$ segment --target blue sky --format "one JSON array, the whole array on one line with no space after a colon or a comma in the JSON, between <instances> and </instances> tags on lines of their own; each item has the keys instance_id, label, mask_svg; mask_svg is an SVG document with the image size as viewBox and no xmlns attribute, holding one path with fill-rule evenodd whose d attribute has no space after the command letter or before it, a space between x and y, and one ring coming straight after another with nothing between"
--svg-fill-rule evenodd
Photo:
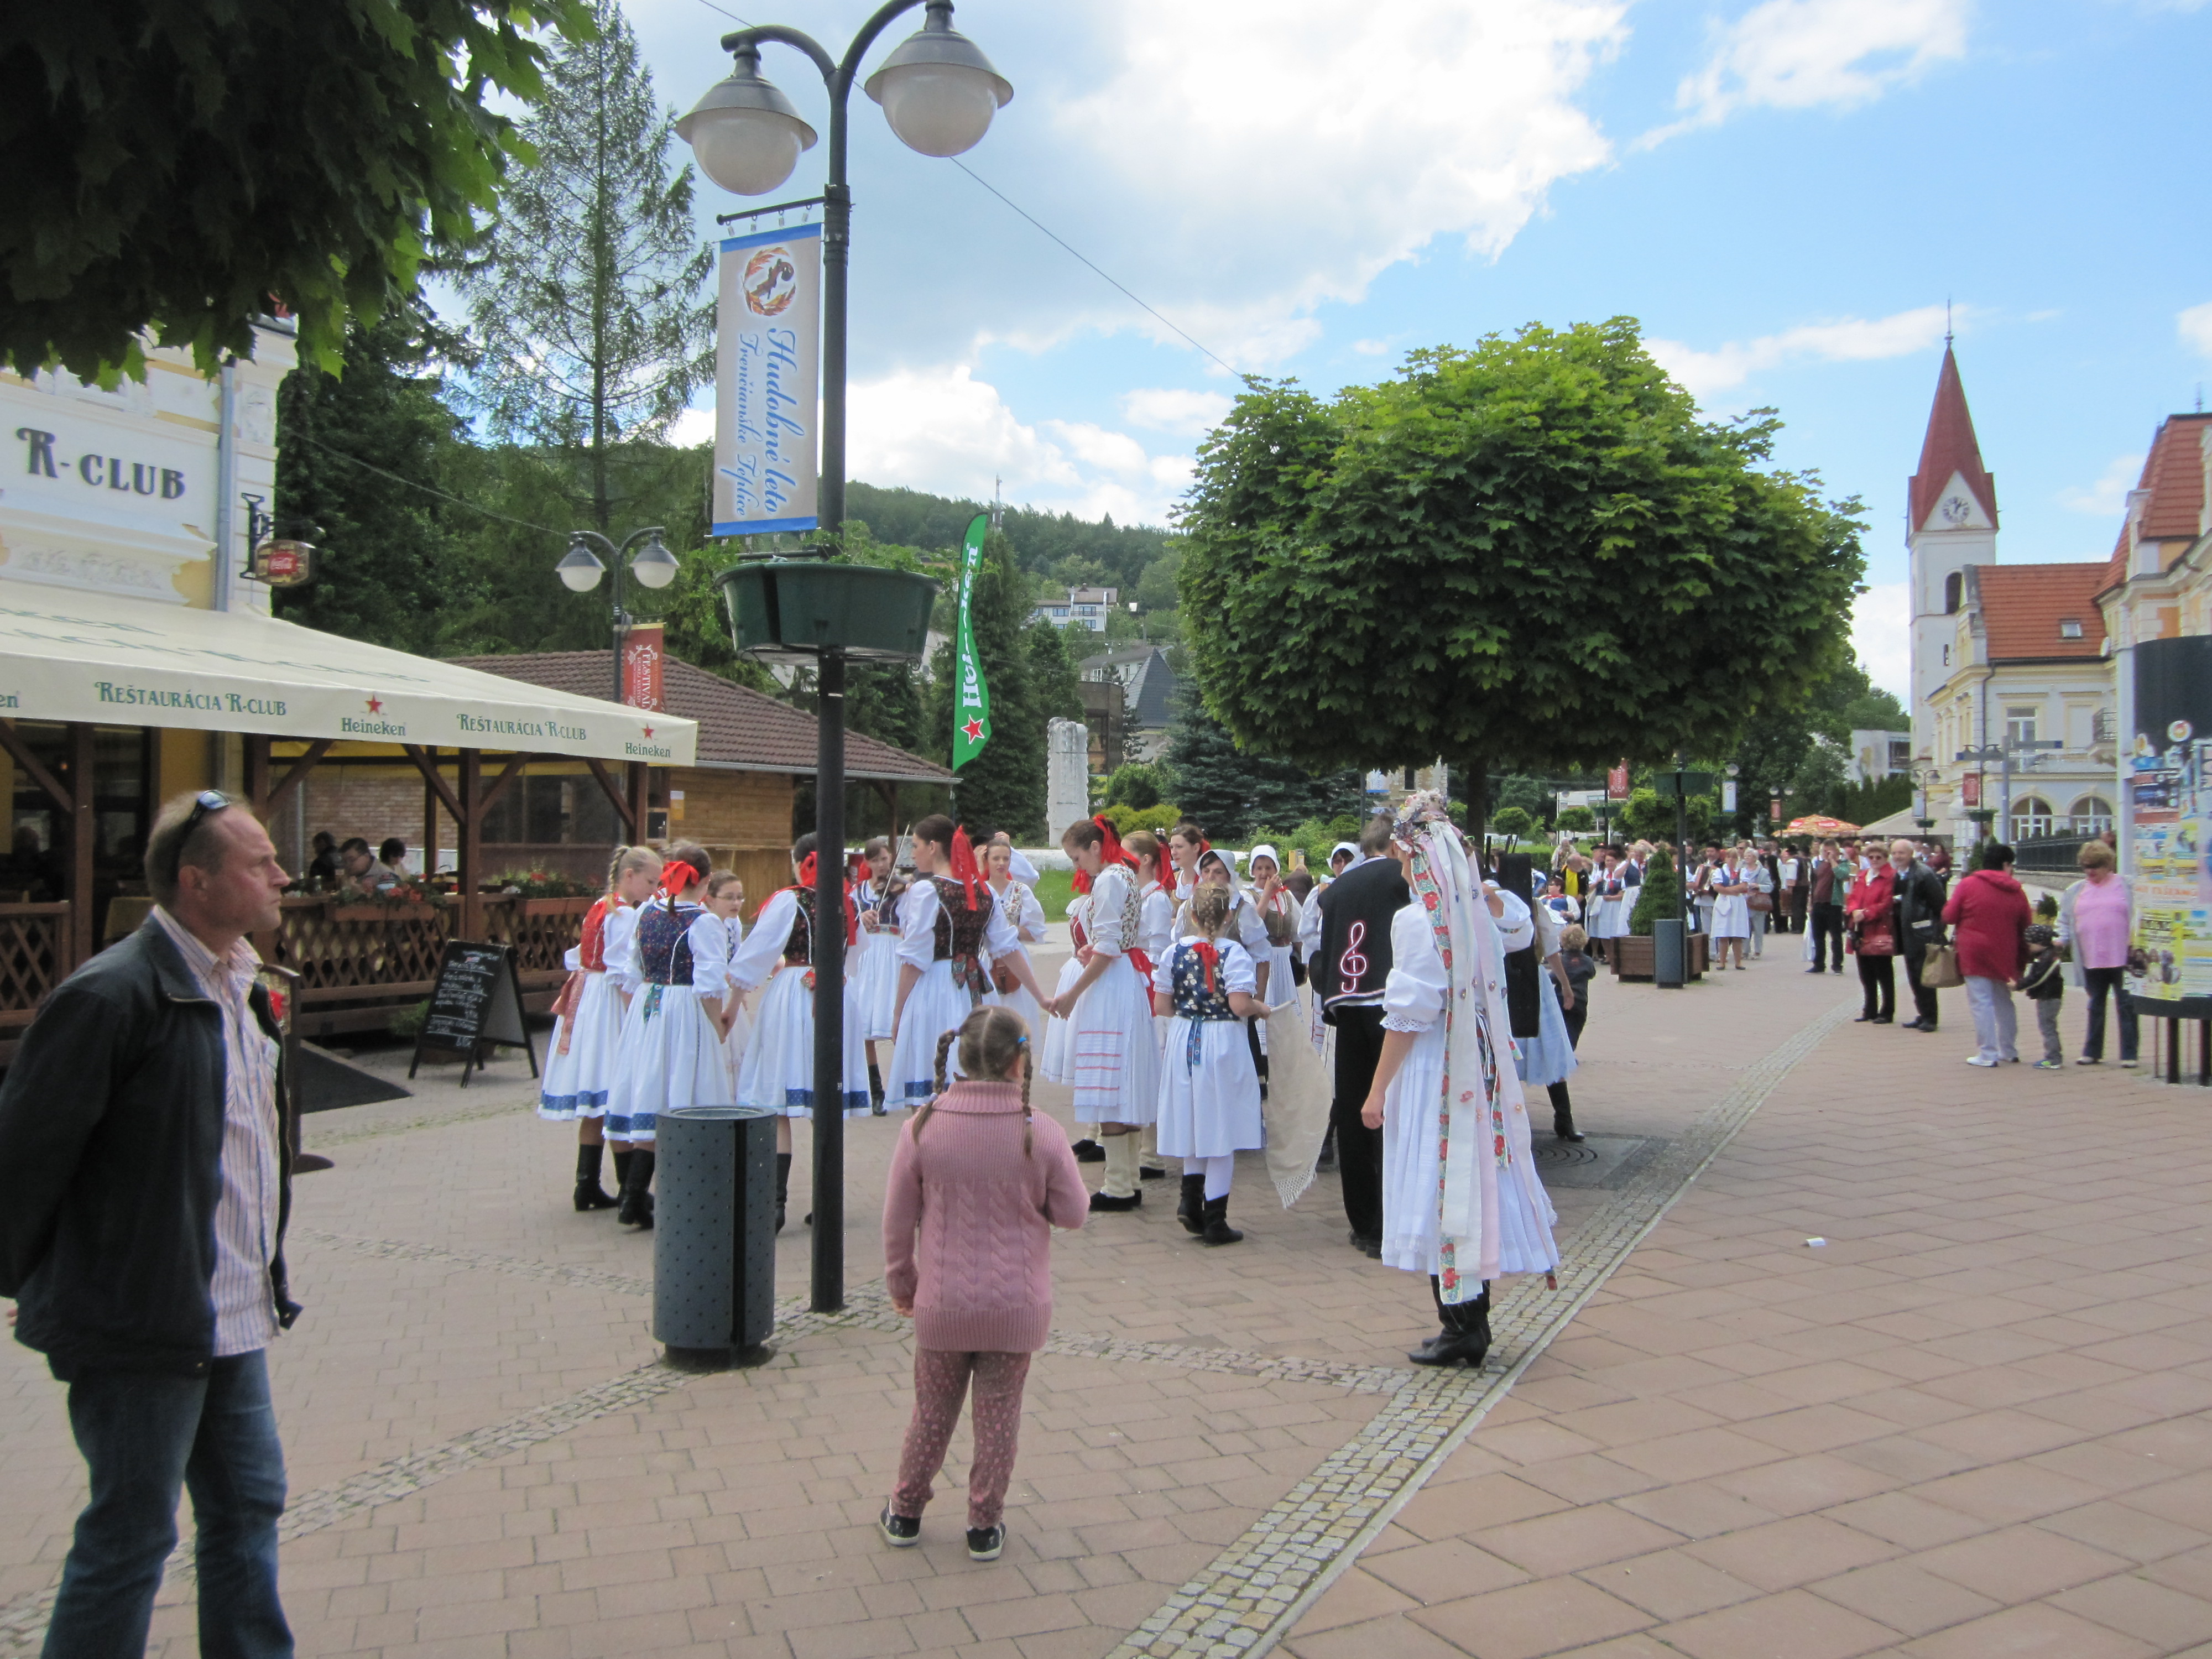
<instances>
[{"instance_id":1,"label":"blue sky","mask_svg":"<svg viewBox=\"0 0 2212 1659\"><path fill-rule=\"evenodd\" d=\"M1661 358L1716 416L1773 404L1786 421L1781 459L1866 502L1869 585L1854 635L1875 678L1901 690L1905 678L1903 484L1917 456L1951 302L1962 373L2000 498L2004 562L2102 557L2154 426L2212 380L2212 236L2194 118L2212 60L2212 9L2203 0L963 0L957 20L1018 88L968 165L1240 370L1295 377L1322 391L1388 374L1406 349L1541 322L1637 315ZM1196 437L1224 407L1236 382L948 163L909 154L855 96L852 475L872 482L986 495L1000 477L1012 501L1158 522L1182 488ZM625 0L663 100L684 108L725 70L715 41L730 20L702 0ZM773 12L727 3L749 21L794 23L840 49L869 8L842 0L784 0ZM825 98L804 59L770 47L763 68L820 127ZM816 191L823 149L815 149L781 195ZM743 204L704 186L702 216Z\"/></svg>"}]
</instances>

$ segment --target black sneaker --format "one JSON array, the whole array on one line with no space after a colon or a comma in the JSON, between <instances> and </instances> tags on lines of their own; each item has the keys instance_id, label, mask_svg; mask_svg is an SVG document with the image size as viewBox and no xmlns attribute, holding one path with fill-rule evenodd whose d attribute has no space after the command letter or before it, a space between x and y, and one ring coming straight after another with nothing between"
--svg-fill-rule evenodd
<instances>
[{"instance_id":1,"label":"black sneaker","mask_svg":"<svg viewBox=\"0 0 2212 1659\"><path fill-rule=\"evenodd\" d=\"M915 1547L920 1541L920 1518L894 1515L887 1505L878 1516L879 1530L886 1543L896 1549Z\"/></svg>"},{"instance_id":2,"label":"black sneaker","mask_svg":"<svg viewBox=\"0 0 2212 1659\"><path fill-rule=\"evenodd\" d=\"M969 1528L966 1534L968 1553L971 1559L978 1561L991 1561L1000 1558L1005 1540L1005 1528L1001 1525L985 1528Z\"/></svg>"}]
</instances>

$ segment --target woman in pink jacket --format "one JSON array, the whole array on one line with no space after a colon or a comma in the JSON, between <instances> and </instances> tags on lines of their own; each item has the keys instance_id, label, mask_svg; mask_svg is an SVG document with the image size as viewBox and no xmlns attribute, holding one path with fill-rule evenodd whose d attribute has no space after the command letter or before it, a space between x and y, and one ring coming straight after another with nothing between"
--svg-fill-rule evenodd
<instances>
[{"instance_id":1,"label":"woman in pink jacket","mask_svg":"<svg viewBox=\"0 0 2212 1659\"><path fill-rule=\"evenodd\" d=\"M1978 866L1957 883L1943 910L1943 921L1954 928L1954 939L1979 1047L1968 1063L1983 1068L2018 1060L2015 1013L2010 993L2026 963L2025 932L2033 921L2031 903L2010 871L2015 855L2010 846L1992 842L1983 848Z\"/></svg>"},{"instance_id":2,"label":"woman in pink jacket","mask_svg":"<svg viewBox=\"0 0 2212 1659\"><path fill-rule=\"evenodd\" d=\"M972 1376L974 1390L967 1543L971 1559L995 1560L1004 1547L1003 1505L1014 1462L1024 1383L1031 1356L1046 1340L1051 1317L1050 1229L1079 1229L1089 1214L1089 1196L1064 1131L1054 1119L1032 1117L1029 1099L1032 1059L1027 1024L1009 1008L986 1006L939 1039L935 1064L936 1095L903 1125L890 1172L884 1220L887 1288L896 1311L916 1320L915 1409L904 1443L897 1484L878 1521L887 1544L912 1547ZM962 1079L947 1087L947 1052L957 1038Z\"/></svg>"}]
</instances>

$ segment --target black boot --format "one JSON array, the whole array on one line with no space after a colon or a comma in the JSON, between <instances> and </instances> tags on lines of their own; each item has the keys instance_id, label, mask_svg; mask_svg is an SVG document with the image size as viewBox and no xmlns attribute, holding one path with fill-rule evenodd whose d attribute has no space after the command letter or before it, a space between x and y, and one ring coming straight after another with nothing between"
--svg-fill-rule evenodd
<instances>
[{"instance_id":1,"label":"black boot","mask_svg":"<svg viewBox=\"0 0 2212 1659\"><path fill-rule=\"evenodd\" d=\"M777 1153L775 1157L775 1231L780 1233L785 1224L788 1184L793 1159L792 1153Z\"/></svg>"},{"instance_id":2,"label":"black boot","mask_svg":"<svg viewBox=\"0 0 2212 1659\"><path fill-rule=\"evenodd\" d=\"M1579 1143L1587 1138L1575 1128L1569 1091L1565 1082L1556 1082L1548 1085L1548 1091L1553 1111L1555 1137L1563 1141Z\"/></svg>"},{"instance_id":3,"label":"black boot","mask_svg":"<svg viewBox=\"0 0 2212 1659\"><path fill-rule=\"evenodd\" d=\"M622 1143L616 1146L612 1156L616 1181L615 1189L619 1201L619 1195L627 1181L632 1158L632 1152L629 1143Z\"/></svg>"},{"instance_id":4,"label":"black boot","mask_svg":"<svg viewBox=\"0 0 2212 1659\"><path fill-rule=\"evenodd\" d=\"M617 1218L623 1224L649 1230L653 1226L653 1199L649 1189L655 1166L655 1152L647 1147L633 1149L629 1170L623 1180Z\"/></svg>"},{"instance_id":5,"label":"black boot","mask_svg":"<svg viewBox=\"0 0 2212 1659\"><path fill-rule=\"evenodd\" d=\"M1486 1282L1476 1300L1449 1306L1442 1302L1439 1282L1431 1276L1432 1294L1441 1325L1440 1333L1407 1357L1415 1364L1440 1366L1464 1364L1479 1369L1486 1358L1492 1338L1487 1318L1490 1301Z\"/></svg>"},{"instance_id":6,"label":"black boot","mask_svg":"<svg viewBox=\"0 0 2212 1659\"><path fill-rule=\"evenodd\" d=\"M603 1144L579 1144L574 1208L581 1212L616 1206L619 1200L604 1191L600 1181L604 1147Z\"/></svg>"},{"instance_id":7,"label":"black boot","mask_svg":"<svg viewBox=\"0 0 2212 1659\"><path fill-rule=\"evenodd\" d=\"M1204 1177L1202 1174L1186 1174L1182 1178L1181 1200L1176 1217L1186 1231L1194 1236L1202 1235L1206 1230L1204 1213Z\"/></svg>"},{"instance_id":8,"label":"black boot","mask_svg":"<svg viewBox=\"0 0 2212 1659\"><path fill-rule=\"evenodd\" d=\"M1073 1149L1078 1163L1103 1163L1107 1154L1103 1146L1096 1140L1086 1138L1074 1142Z\"/></svg>"},{"instance_id":9,"label":"black boot","mask_svg":"<svg viewBox=\"0 0 2212 1659\"><path fill-rule=\"evenodd\" d=\"M885 1115L885 1097L878 1065L871 1063L868 1067L868 1075L872 1115L879 1116Z\"/></svg>"},{"instance_id":10,"label":"black boot","mask_svg":"<svg viewBox=\"0 0 2212 1659\"><path fill-rule=\"evenodd\" d=\"M1227 1194L1203 1200L1204 1230L1200 1236L1204 1243L1211 1246L1233 1244L1242 1241L1244 1236L1241 1231L1229 1226L1226 1220ZM1200 1177L1201 1191L1203 1187L1203 1177Z\"/></svg>"}]
</instances>

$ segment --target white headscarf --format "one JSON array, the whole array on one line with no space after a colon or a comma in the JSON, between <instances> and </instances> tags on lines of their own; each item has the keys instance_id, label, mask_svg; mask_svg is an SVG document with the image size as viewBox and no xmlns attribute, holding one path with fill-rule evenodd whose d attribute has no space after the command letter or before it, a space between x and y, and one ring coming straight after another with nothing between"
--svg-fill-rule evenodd
<instances>
[{"instance_id":1,"label":"white headscarf","mask_svg":"<svg viewBox=\"0 0 2212 1659\"><path fill-rule=\"evenodd\" d=\"M1500 1183L1517 1182L1524 1189L1536 1180L1526 1111L1510 1034L1512 1028L1503 991L1503 953L1487 904L1441 794L1426 791L1409 798L1394 820L1393 837L1413 854L1409 877L1414 900L1427 911L1449 984L1445 1008L1446 1053L1437 1111L1443 1149L1439 1233L1440 1295L1447 1304L1473 1300L1500 1270Z\"/></svg>"}]
</instances>

